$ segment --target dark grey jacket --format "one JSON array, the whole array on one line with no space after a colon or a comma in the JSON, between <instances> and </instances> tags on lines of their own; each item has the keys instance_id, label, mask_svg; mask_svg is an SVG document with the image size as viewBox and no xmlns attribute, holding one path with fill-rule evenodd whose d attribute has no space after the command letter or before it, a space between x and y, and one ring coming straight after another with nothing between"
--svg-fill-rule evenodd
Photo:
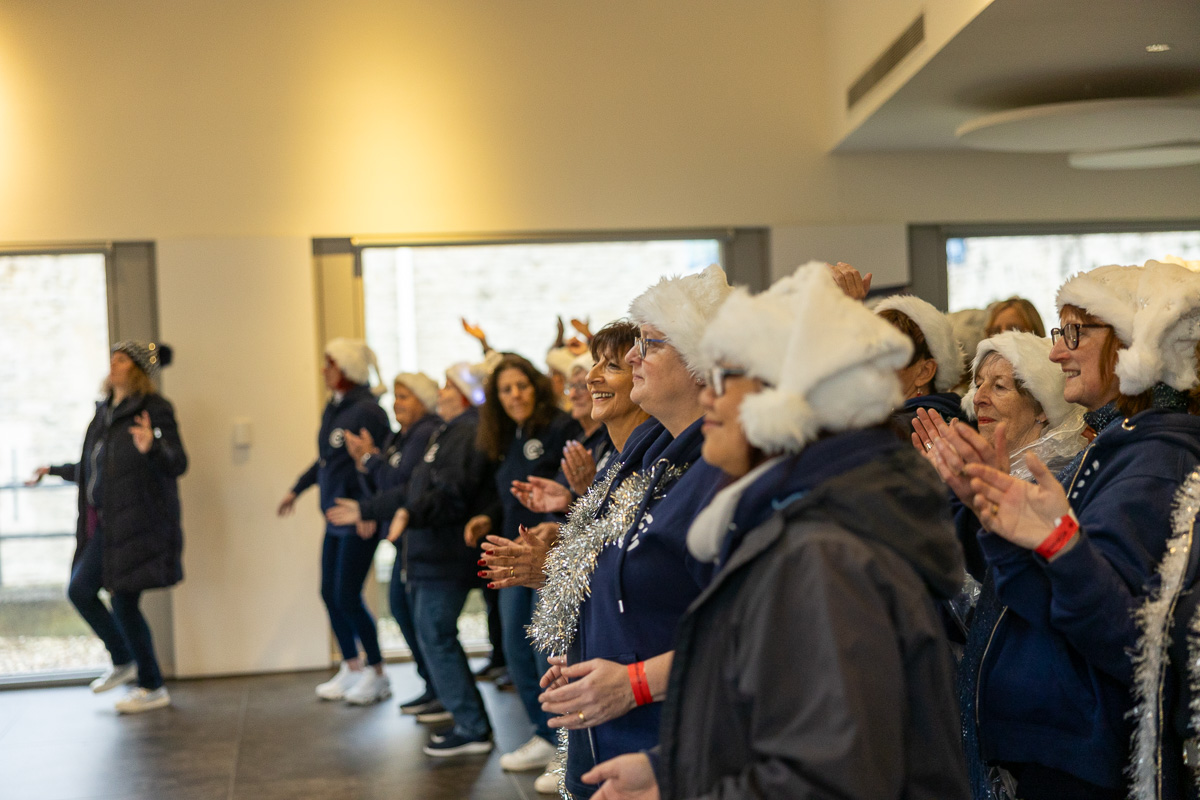
<instances>
[{"instance_id":1,"label":"dark grey jacket","mask_svg":"<svg viewBox=\"0 0 1200 800\"><path fill-rule=\"evenodd\" d=\"M951 800L970 797L961 747L952 658L935 609L935 598L953 592L962 576L962 558L945 509L944 488L914 450L883 447L857 466L813 486L746 534L711 584L691 606L680 625L656 764L662 798L831 798ZM805 471L803 452L789 464L797 472ZM832 437L813 449L835 448L842 437Z\"/></svg>"}]
</instances>

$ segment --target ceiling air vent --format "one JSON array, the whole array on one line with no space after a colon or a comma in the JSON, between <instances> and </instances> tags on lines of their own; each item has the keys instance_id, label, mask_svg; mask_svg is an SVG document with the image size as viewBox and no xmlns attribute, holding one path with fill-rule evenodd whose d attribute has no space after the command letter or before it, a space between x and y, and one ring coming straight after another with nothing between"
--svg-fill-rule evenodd
<instances>
[{"instance_id":1,"label":"ceiling air vent","mask_svg":"<svg viewBox=\"0 0 1200 800\"><path fill-rule=\"evenodd\" d=\"M851 108L867 94L909 54L925 39L924 15L922 13L868 68L847 90L847 109Z\"/></svg>"}]
</instances>

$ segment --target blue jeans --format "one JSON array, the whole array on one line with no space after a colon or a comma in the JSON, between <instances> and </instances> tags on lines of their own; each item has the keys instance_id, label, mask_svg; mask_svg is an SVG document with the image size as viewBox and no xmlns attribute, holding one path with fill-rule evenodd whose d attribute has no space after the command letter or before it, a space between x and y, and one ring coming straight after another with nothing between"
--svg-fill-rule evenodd
<instances>
[{"instance_id":1,"label":"blue jeans","mask_svg":"<svg viewBox=\"0 0 1200 800\"><path fill-rule=\"evenodd\" d=\"M552 744L557 740L548 725L549 715L542 710L538 698L542 691L539 682L547 667L545 658L535 651L525 629L531 622L537 595L533 589L522 587L501 588L499 599L505 655L508 671L525 708L528 718L534 726L536 734Z\"/></svg>"},{"instance_id":2,"label":"blue jeans","mask_svg":"<svg viewBox=\"0 0 1200 800\"><path fill-rule=\"evenodd\" d=\"M163 685L163 678L154 652L151 632L139 607L141 592L110 592L112 607L111 613L98 596L103 584L102 570L103 542L102 528L98 527L83 549L79 561L74 567L68 587L68 597L84 619L104 644L114 665L123 665L136 660L138 667L138 685L149 690L155 690Z\"/></svg>"},{"instance_id":3,"label":"blue jeans","mask_svg":"<svg viewBox=\"0 0 1200 800\"><path fill-rule=\"evenodd\" d=\"M362 588L373 562L379 538L365 540L353 533L339 535L325 534L322 556L321 591L335 637L345 660L358 659L358 644L361 643L368 666L382 663L375 621L367 609L362 596Z\"/></svg>"},{"instance_id":4,"label":"blue jeans","mask_svg":"<svg viewBox=\"0 0 1200 800\"><path fill-rule=\"evenodd\" d=\"M467 597L468 587L454 582L417 582L409 585L409 593L421 646L431 672L430 677L433 689L447 710L453 714L455 732L469 739L479 739L491 733L491 725L466 657L458 638L457 621Z\"/></svg>"},{"instance_id":5,"label":"blue jeans","mask_svg":"<svg viewBox=\"0 0 1200 800\"><path fill-rule=\"evenodd\" d=\"M403 577L404 566L401 550L397 548L396 558L393 565L389 587L389 603L393 617L397 623L411 652L418 674L427 686L427 691L431 691L430 676L420 643L407 587Z\"/></svg>"}]
</instances>

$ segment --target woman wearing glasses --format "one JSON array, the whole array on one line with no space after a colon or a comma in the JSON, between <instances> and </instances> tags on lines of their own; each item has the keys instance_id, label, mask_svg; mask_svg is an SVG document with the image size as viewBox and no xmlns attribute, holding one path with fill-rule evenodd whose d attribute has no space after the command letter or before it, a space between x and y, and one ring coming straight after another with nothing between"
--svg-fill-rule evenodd
<instances>
[{"instance_id":1,"label":"woman wearing glasses","mask_svg":"<svg viewBox=\"0 0 1200 800\"><path fill-rule=\"evenodd\" d=\"M680 620L655 769L648 754L630 754L602 764L585 776L605 798L832 797L851 799L968 797L952 693L953 662L931 597L952 595L961 580L961 560L945 508L944 489L920 456L884 426L901 393L896 373L912 353L910 340L837 290L824 265L817 263L754 298L739 290L717 313L704 338L703 356L717 364L702 398L705 407L703 457L733 479L695 519L686 537L692 556L717 565L717 575Z\"/></svg>"},{"instance_id":2,"label":"woman wearing glasses","mask_svg":"<svg viewBox=\"0 0 1200 800\"><path fill-rule=\"evenodd\" d=\"M630 399L654 418L629 435L617 462L575 507L546 563L547 580L532 628L536 645L552 655L550 671L543 677L543 708L553 715L551 725L569 731L564 786L575 797L589 797L596 788L581 781L582 774L603 759L654 746L671 662L671 641L677 621L706 583L712 569L686 553L686 529L723 479L719 470L700 462L701 424L699 344L705 325L730 291L722 270L714 264L698 275L663 279L634 300L629 311L641 334L626 356L631 372Z\"/></svg>"},{"instance_id":3,"label":"woman wearing glasses","mask_svg":"<svg viewBox=\"0 0 1200 800\"><path fill-rule=\"evenodd\" d=\"M1036 457L1027 459L1036 484L1009 476L1003 451L961 425L952 426L939 449L951 470L971 476L972 506L984 529L978 538L994 579L1000 609L990 630L975 635L979 663L976 712L982 758L1003 770L1004 787L1022 798L1122 798L1134 679L1133 650L1139 639L1134 611L1148 593L1170 532L1171 497L1200 459L1200 421L1187 391L1196 386L1197 304L1186 299L1200 295L1200 276L1174 265L1149 262L1144 268L1109 266L1073 277L1058 292L1061 326L1053 331L1050 358L1064 372L1064 399L1082 405L1095 438L1056 478Z\"/></svg>"}]
</instances>

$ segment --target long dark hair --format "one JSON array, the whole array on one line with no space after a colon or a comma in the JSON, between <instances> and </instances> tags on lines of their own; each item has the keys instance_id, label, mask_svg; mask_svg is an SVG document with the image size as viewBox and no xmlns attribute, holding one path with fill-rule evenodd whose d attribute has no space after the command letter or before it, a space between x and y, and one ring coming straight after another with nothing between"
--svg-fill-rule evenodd
<instances>
[{"instance_id":1,"label":"long dark hair","mask_svg":"<svg viewBox=\"0 0 1200 800\"><path fill-rule=\"evenodd\" d=\"M476 445L490 460L496 461L506 452L517 432L517 424L503 409L496 386L498 378L504 370L515 369L521 371L534 387L534 408L529 418L522 427L527 436L539 432L552 420L558 410L554 400L554 395L550 380L526 359L516 354L505 354L487 380L485 402L481 405Z\"/></svg>"}]
</instances>

